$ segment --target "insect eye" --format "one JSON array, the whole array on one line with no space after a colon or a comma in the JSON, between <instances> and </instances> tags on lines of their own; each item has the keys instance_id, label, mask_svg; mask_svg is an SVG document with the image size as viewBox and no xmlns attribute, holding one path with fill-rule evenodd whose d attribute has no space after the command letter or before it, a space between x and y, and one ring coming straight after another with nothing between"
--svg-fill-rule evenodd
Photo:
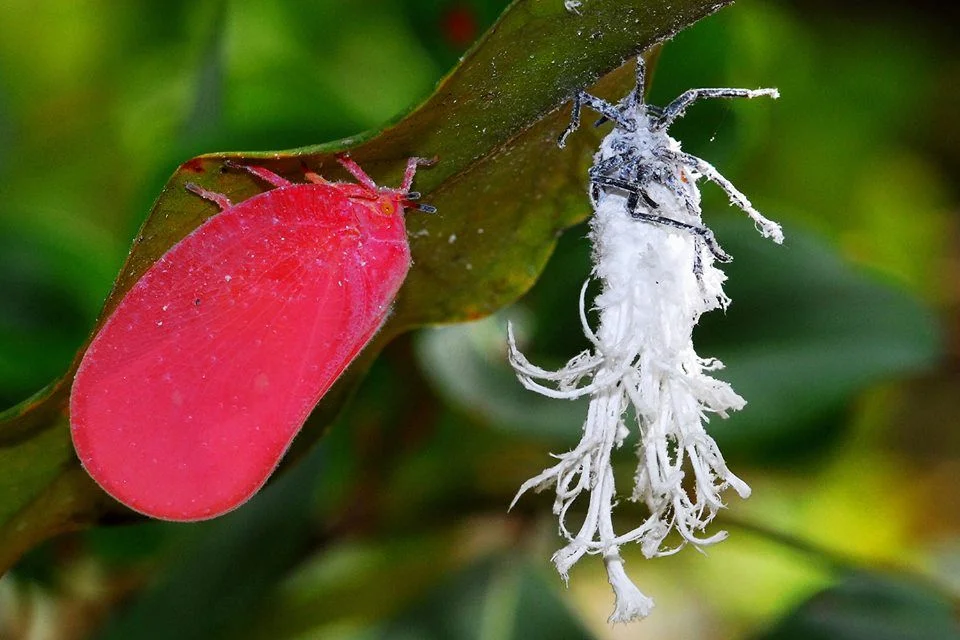
<instances>
[{"instance_id":1,"label":"insect eye","mask_svg":"<svg viewBox=\"0 0 960 640\"><path fill-rule=\"evenodd\" d=\"M393 199L387 196L384 196L380 198L378 205L378 214L385 216L393 216L396 212L396 204Z\"/></svg>"}]
</instances>

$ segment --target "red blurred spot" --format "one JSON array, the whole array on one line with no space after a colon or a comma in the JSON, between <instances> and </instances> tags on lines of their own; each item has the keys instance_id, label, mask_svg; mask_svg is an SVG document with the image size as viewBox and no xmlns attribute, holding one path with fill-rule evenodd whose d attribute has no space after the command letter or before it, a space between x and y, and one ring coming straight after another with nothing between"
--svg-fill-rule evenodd
<instances>
[{"instance_id":1,"label":"red blurred spot","mask_svg":"<svg viewBox=\"0 0 960 640\"><path fill-rule=\"evenodd\" d=\"M445 37L450 45L457 48L466 48L477 36L479 27L476 15L472 8L462 4L458 4L448 9L441 19L441 27Z\"/></svg>"},{"instance_id":2,"label":"red blurred spot","mask_svg":"<svg viewBox=\"0 0 960 640\"><path fill-rule=\"evenodd\" d=\"M198 158L195 158L191 160L186 162L182 166L182 170L189 171L195 173L202 173L205 171L202 160Z\"/></svg>"}]
</instances>

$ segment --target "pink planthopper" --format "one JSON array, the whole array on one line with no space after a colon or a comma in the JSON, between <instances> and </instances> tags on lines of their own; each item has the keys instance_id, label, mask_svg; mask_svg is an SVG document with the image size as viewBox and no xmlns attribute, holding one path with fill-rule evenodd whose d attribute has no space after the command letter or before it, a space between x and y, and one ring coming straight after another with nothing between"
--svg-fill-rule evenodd
<instances>
[{"instance_id":1,"label":"pink planthopper","mask_svg":"<svg viewBox=\"0 0 960 640\"><path fill-rule=\"evenodd\" d=\"M334 183L307 171L308 183L293 183L261 167L232 165L275 187L235 205L224 196L188 183L187 188L222 209L163 255L128 292L91 343L82 360L72 388L70 415L73 441L83 466L107 493L134 510L156 518L178 521L204 520L225 513L249 499L266 481L316 404L383 324L411 263L403 210L412 207L432 213L433 207L415 204L420 195L410 190L420 158L409 158L400 188L380 188L349 156L337 157L358 183Z\"/></svg>"}]
</instances>

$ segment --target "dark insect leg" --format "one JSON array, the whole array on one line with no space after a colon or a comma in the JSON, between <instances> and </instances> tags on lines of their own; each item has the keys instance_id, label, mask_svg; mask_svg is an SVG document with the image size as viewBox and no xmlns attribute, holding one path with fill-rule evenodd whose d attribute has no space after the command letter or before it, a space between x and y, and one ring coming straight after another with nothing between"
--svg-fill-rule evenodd
<instances>
[{"instance_id":1,"label":"dark insect leg","mask_svg":"<svg viewBox=\"0 0 960 640\"><path fill-rule=\"evenodd\" d=\"M650 209L655 209L659 208L659 204L651 198L645 190L641 189L640 194L643 199Z\"/></svg>"},{"instance_id":2,"label":"dark insect leg","mask_svg":"<svg viewBox=\"0 0 960 640\"><path fill-rule=\"evenodd\" d=\"M621 189L628 193L627 206L629 211L635 212L641 198L650 209L658 209L660 205L649 196L642 186L622 179L600 176L592 179L592 184L599 187L604 186L613 187Z\"/></svg>"},{"instance_id":3,"label":"dark insect leg","mask_svg":"<svg viewBox=\"0 0 960 640\"><path fill-rule=\"evenodd\" d=\"M597 208L598 204L601 194L600 186L593 180L591 180L590 185L589 194L592 206L595 210Z\"/></svg>"},{"instance_id":4,"label":"dark insect leg","mask_svg":"<svg viewBox=\"0 0 960 640\"><path fill-rule=\"evenodd\" d=\"M638 55L636 65L636 82L633 94L633 100L635 105L642 105L644 102L645 78L645 62L642 55Z\"/></svg>"},{"instance_id":5,"label":"dark insect leg","mask_svg":"<svg viewBox=\"0 0 960 640\"><path fill-rule=\"evenodd\" d=\"M645 62L642 55L638 55L636 66L636 82L635 87L629 98L631 103L635 105L644 105L645 75ZM611 119L607 115L603 115L602 117L595 121L594 126L598 127L604 124ZM648 111L655 109L655 107L648 107Z\"/></svg>"},{"instance_id":6,"label":"dark insect leg","mask_svg":"<svg viewBox=\"0 0 960 640\"><path fill-rule=\"evenodd\" d=\"M421 193L414 191L408 191L403 194L403 205L406 207L412 207L423 213L436 213L437 209L431 205L417 202L421 197Z\"/></svg>"},{"instance_id":7,"label":"dark insect leg","mask_svg":"<svg viewBox=\"0 0 960 640\"><path fill-rule=\"evenodd\" d=\"M654 118L658 118L662 116L662 109L654 105L647 104L642 106L645 109L646 113ZM609 119L605 116L600 118L594 122L594 127L598 127L606 123Z\"/></svg>"},{"instance_id":8,"label":"dark insect leg","mask_svg":"<svg viewBox=\"0 0 960 640\"><path fill-rule=\"evenodd\" d=\"M637 205L641 197L650 205L652 210L658 206L640 186L622 180L606 178L594 180L594 185L617 187L628 192L627 208L632 218L645 221L668 226L687 231L696 235L707 247L719 262L732 262L732 257L723 251L711 230L705 227L693 225L675 220L665 216L643 213L637 210Z\"/></svg>"},{"instance_id":9,"label":"dark insect leg","mask_svg":"<svg viewBox=\"0 0 960 640\"><path fill-rule=\"evenodd\" d=\"M682 115L685 109L698 100L706 98L751 98L765 95L772 96L778 95L775 89L750 90L746 89L718 88L700 88L686 91L668 105L662 109L662 114L654 128L660 130L668 128L676 119Z\"/></svg>"},{"instance_id":10,"label":"dark insect leg","mask_svg":"<svg viewBox=\"0 0 960 640\"><path fill-rule=\"evenodd\" d=\"M221 211L225 210L233 206L233 203L225 195L209 191L191 182L185 184L185 189L205 199L214 203L220 207Z\"/></svg>"},{"instance_id":11,"label":"dark insect leg","mask_svg":"<svg viewBox=\"0 0 960 640\"><path fill-rule=\"evenodd\" d=\"M557 145L563 148L569 135L580 126L581 109L585 105L616 123L620 127L630 131L635 130L635 125L623 119L618 107L583 91L579 91L574 95L570 123L558 138Z\"/></svg>"},{"instance_id":12,"label":"dark insect leg","mask_svg":"<svg viewBox=\"0 0 960 640\"><path fill-rule=\"evenodd\" d=\"M621 153L609 157L596 163L590 168L588 173L591 179L602 179L619 174L625 169L632 168L637 164L637 158L627 153Z\"/></svg>"},{"instance_id":13,"label":"dark insect leg","mask_svg":"<svg viewBox=\"0 0 960 640\"><path fill-rule=\"evenodd\" d=\"M564 148L569 135L579 128L580 124L582 102L581 101L581 92L578 92L572 99L571 119L568 125L558 138L557 143L558 147Z\"/></svg>"},{"instance_id":14,"label":"dark insect leg","mask_svg":"<svg viewBox=\"0 0 960 640\"><path fill-rule=\"evenodd\" d=\"M699 243L695 248L694 260L693 267L693 272L697 277L702 291L703 285L700 279L703 274L703 269L702 256L701 258Z\"/></svg>"},{"instance_id":15,"label":"dark insect leg","mask_svg":"<svg viewBox=\"0 0 960 640\"><path fill-rule=\"evenodd\" d=\"M636 219L672 227L692 233L699 237L706 245L717 260L717 261L726 263L732 261L732 257L724 252L717 241L712 231L708 228L689 224L678 221L668 217L641 213L634 211L631 216Z\"/></svg>"}]
</instances>

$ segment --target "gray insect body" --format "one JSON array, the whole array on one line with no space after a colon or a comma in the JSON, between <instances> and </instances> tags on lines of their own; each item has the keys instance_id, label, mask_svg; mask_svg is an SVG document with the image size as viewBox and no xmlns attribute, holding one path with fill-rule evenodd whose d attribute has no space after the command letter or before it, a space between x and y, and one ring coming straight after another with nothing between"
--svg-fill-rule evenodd
<instances>
[{"instance_id":1,"label":"gray insect body","mask_svg":"<svg viewBox=\"0 0 960 640\"><path fill-rule=\"evenodd\" d=\"M729 262L732 258L722 250L710 230L701 223L700 197L694 183L702 176L714 182L728 194L730 201L749 215L763 235L779 243L783 238L779 226L763 217L739 190L706 161L681 151L680 144L666 133L670 126L692 103L704 98L731 98L780 97L776 89L699 88L686 91L663 109L643 102L645 67L642 57L638 57L636 88L616 106L580 90L574 97L570 124L558 138L558 146L563 147L568 136L579 127L581 110L584 104L602 115L597 125L612 120L614 128L603 141L589 172L591 201L596 209L604 195L615 193L627 196L627 212L635 219L685 230L696 235L719 262ZM699 272L701 268L699 261L694 268Z\"/></svg>"}]
</instances>

